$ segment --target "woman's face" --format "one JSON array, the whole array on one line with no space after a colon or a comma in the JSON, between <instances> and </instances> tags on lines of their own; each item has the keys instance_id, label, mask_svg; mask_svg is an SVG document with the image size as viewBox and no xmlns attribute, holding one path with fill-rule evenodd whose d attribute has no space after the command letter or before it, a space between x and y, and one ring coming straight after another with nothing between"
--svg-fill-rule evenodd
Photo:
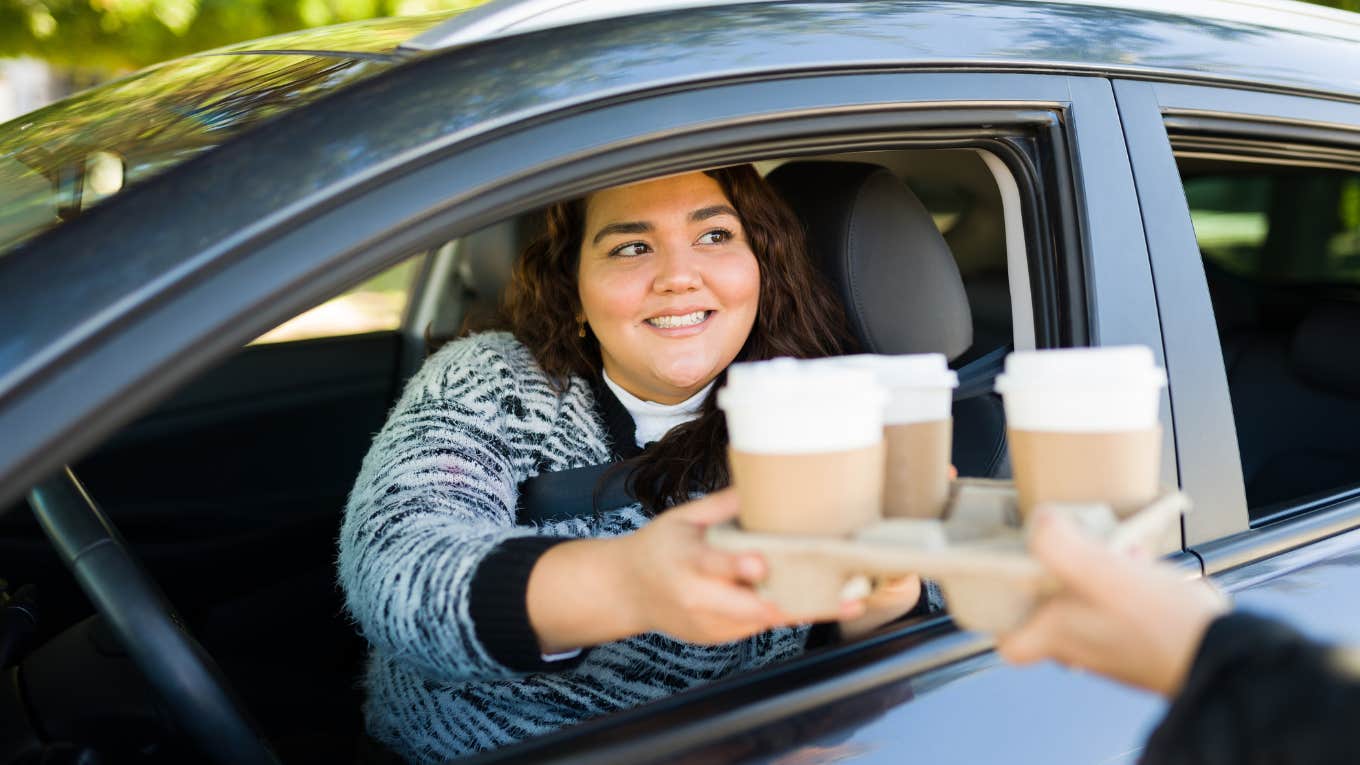
<instances>
[{"instance_id":1,"label":"woman's face","mask_svg":"<svg viewBox=\"0 0 1360 765\"><path fill-rule=\"evenodd\" d=\"M578 277L578 289L585 319L601 345L604 368L616 383L639 398L665 404L677 403L693 395L729 365L747 339L755 318L759 293L759 268L735 210L716 180L697 172L603 190L588 198Z\"/></svg>"}]
</instances>

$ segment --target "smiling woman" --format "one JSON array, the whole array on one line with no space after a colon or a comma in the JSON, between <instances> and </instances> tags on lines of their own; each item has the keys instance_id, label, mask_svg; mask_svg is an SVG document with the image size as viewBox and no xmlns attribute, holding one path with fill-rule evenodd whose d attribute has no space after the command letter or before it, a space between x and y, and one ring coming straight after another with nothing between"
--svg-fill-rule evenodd
<instances>
[{"instance_id":1,"label":"smiling woman","mask_svg":"<svg viewBox=\"0 0 1360 765\"><path fill-rule=\"evenodd\" d=\"M599 340L605 375L634 396L664 404L677 404L697 394L731 363L748 336L755 319L760 281L759 269L738 216L715 179L701 172L602 191L590 197L578 276L583 319Z\"/></svg>"},{"instance_id":2,"label":"smiling woman","mask_svg":"<svg viewBox=\"0 0 1360 765\"><path fill-rule=\"evenodd\" d=\"M721 552L703 543L703 527L735 516L737 498L727 490L726 433L713 391L730 363L779 356L821 357L846 350L844 316L808 260L797 219L752 167L742 166L668 177L608 189L548 208L546 233L520 256L505 301L502 332L477 333L450 344L426 361L373 444L352 494L341 535L340 572L351 610L373 646L366 713L370 733L411 761L430 762L506 744L799 654L813 631L758 597L750 585L764 576L759 556ZM518 485L539 474L626 460L635 462L634 504L536 526L517 522ZM821 620L863 620L864 603L848 602ZM917 607L919 587L881 615L880 624Z\"/></svg>"}]
</instances>

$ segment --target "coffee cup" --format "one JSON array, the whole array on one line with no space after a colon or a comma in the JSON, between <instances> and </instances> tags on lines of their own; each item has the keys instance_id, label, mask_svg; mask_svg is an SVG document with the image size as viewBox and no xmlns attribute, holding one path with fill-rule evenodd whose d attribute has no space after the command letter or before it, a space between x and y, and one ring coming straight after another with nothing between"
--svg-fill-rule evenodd
<instances>
[{"instance_id":1,"label":"coffee cup","mask_svg":"<svg viewBox=\"0 0 1360 765\"><path fill-rule=\"evenodd\" d=\"M885 451L884 516L892 518L941 518L949 497L948 467L951 457L952 435L952 391L958 386L957 374L948 368L945 355L935 354L884 355L868 354L839 357L834 361L845 366L870 370L889 396L883 412Z\"/></svg>"},{"instance_id":2,"label":"coffee cup","mask_svg":"<svg viewBox=\"0 0 1360 765\"><path fill-rule=\"evenodd\" d=\"M1022 517L1027 515L1043 502L1106 503L1122 518L1151 502L1159 492L1161 429L1158 418L1161 390L1166 384L1166 374L1157 366L1150 350L1142 345L1013 352L1006 359L1004 373L997 378L996 390L1002 394L1014 478Z\"/></svg>"},{"instance_id":3,"label":"coffee cup","mask_svg":"<svg viewBox=\"0 0 1360 765\"><path fill-rule=\"evenodd\" d=\"M718 394L718 405L724 412L728 426L730 471L740 499L739 524L746 531L844 537L881 519L884 454L882 419L886 393L869 370L832 367L786 358L768 361L733 364L728 370L725 384Z\"/></svg>"}]
</instances>

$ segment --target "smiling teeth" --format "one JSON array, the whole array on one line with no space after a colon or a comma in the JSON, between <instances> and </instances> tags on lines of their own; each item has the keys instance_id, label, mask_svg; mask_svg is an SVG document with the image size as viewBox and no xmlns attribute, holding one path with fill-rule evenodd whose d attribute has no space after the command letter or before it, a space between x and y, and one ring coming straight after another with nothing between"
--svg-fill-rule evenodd
<instances>
[{"instance_id":1,"label":"smiling teeth","mask_svg":"<svg viewBox=\"0 0 1360 765\"><path fill-rule=\"evenodd\" d=\"M659 328L672 328L692 326L702 322L706 317L709 311L701 310L689 314L674 316L664 316L648 319L647 322L653 326Z\"/></svg>"}]
</instances>

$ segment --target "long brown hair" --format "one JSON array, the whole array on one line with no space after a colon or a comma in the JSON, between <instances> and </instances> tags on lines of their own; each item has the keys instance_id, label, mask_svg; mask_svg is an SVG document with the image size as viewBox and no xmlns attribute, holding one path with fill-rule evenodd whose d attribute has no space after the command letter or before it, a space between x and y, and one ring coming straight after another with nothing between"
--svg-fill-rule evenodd
<instances>
[{"instance_id":1,"label":"long brown hair","mask_svg":"<svg viewBox=\"0 0 1360 765\"><path fill-rule=\"evenodd\" d=\"M735 361L754 361L779 357L814 358L848 352L852 343L843 309L808 256L803 228L788 206L750 164L703 171L716 181L737 212L759 268L760 282L756 320ZM581 310L577 281L579 258L584 234L586 199L553 204L546 212L546 228L517 260L504 298L498 323L526 345L547 375L564 388L571 375L590 379L602 373L600 347L593 333L579 338L576 318ZM724 417L716 405L716 393L726 373L722 373L707 396L696 419L675 427L638 457L631 487L647 511L654 514L688 499L693 491L714 491L730 483L726 454L728 439Z\"/></svg>"}]
</instances>

